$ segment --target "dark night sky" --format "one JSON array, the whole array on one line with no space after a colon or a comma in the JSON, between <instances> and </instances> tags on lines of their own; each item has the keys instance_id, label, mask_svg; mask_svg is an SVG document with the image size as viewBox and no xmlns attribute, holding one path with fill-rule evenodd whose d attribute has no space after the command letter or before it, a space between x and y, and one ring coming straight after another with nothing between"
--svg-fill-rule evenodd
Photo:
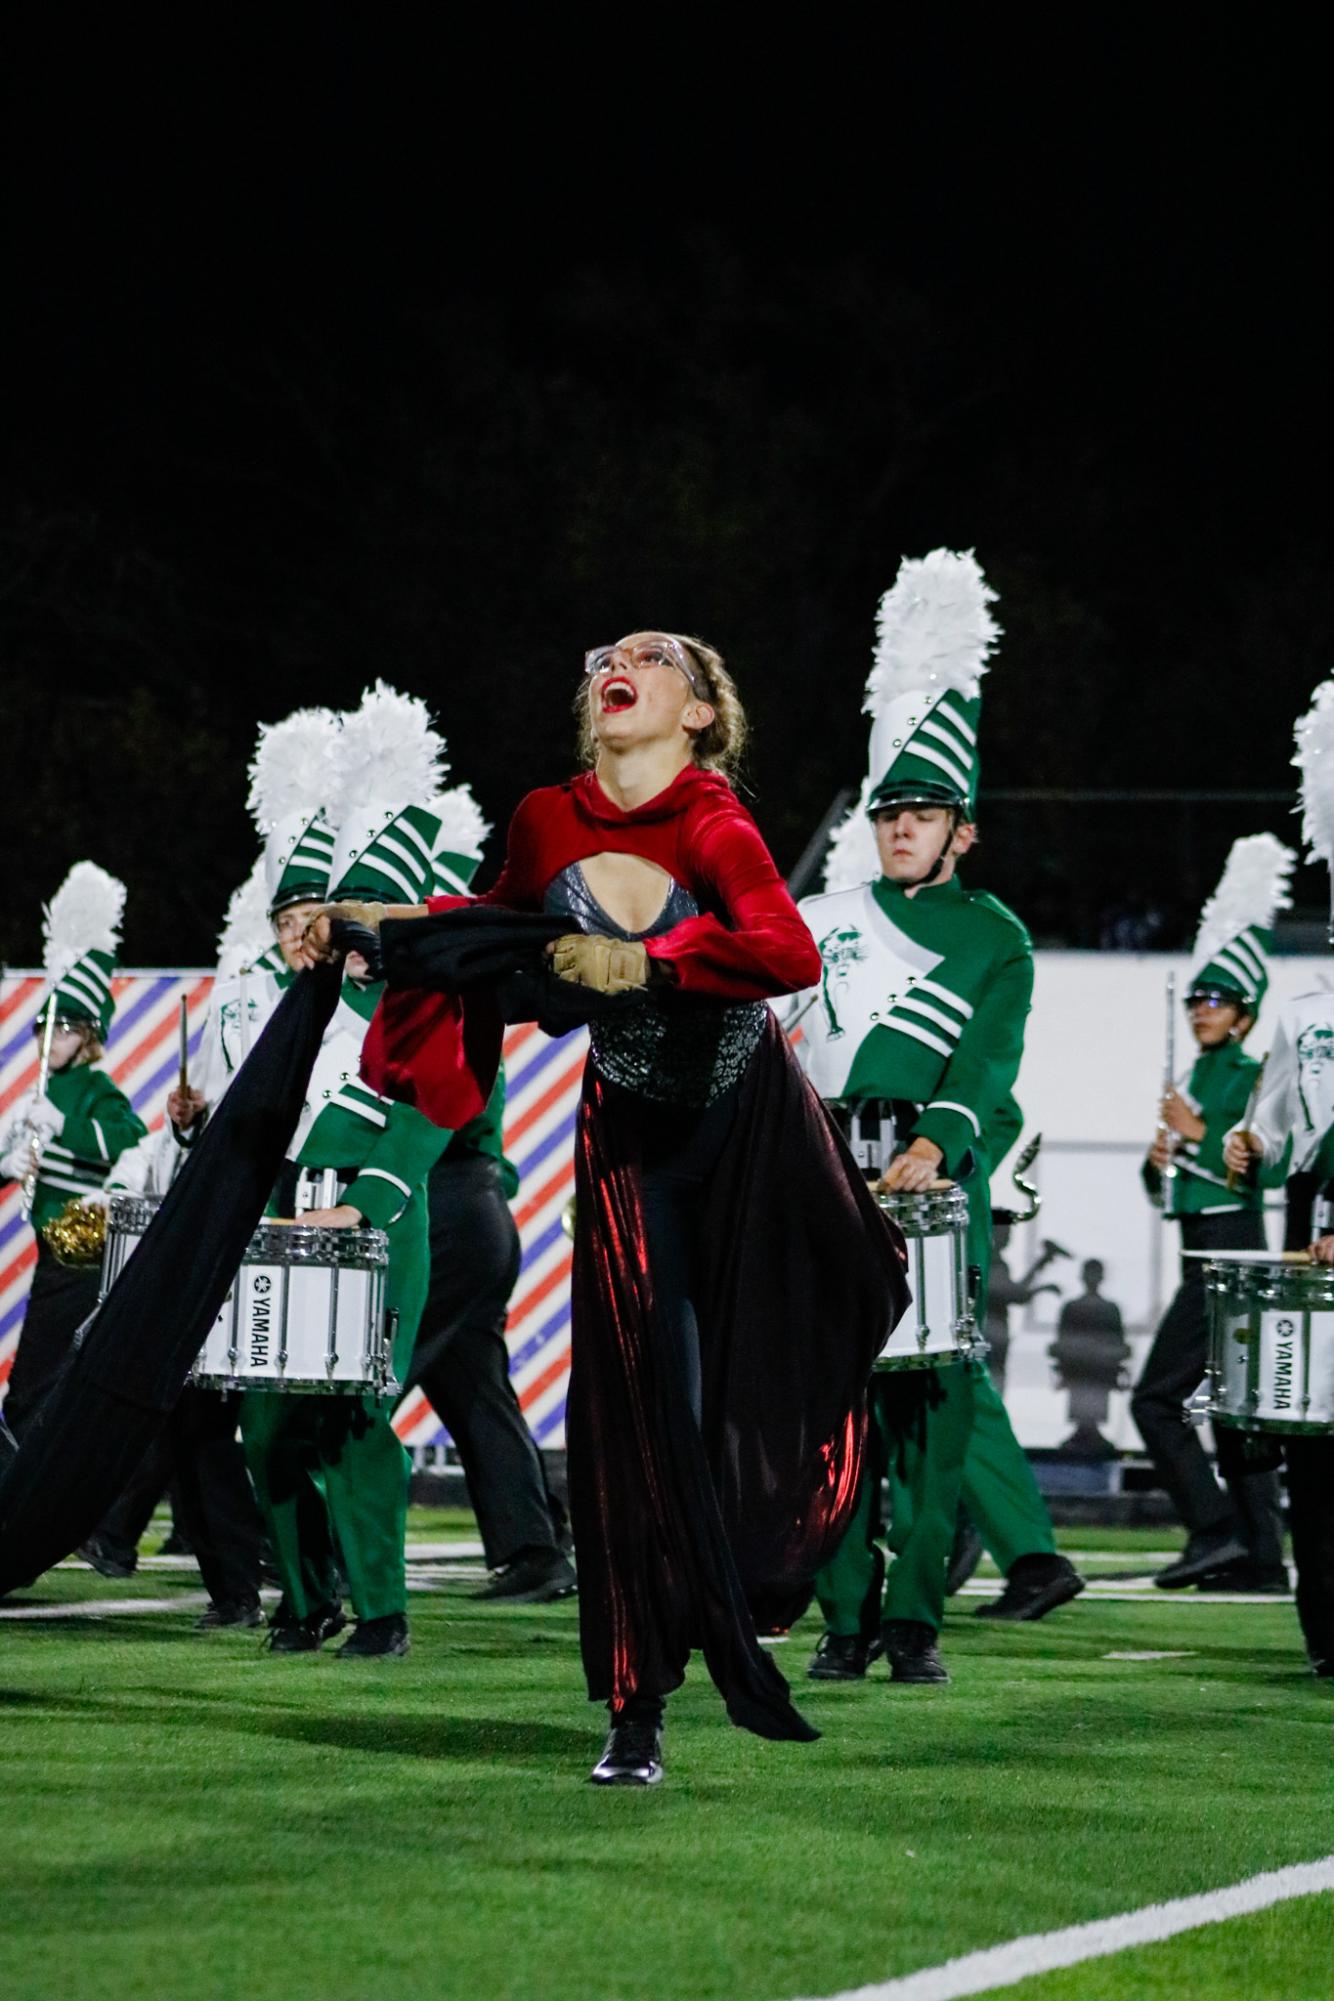
<instances>
[{"instance_id":1,"label":"dark night sky","mask_svg":"<svg viewBox=\"0 0 1334 2001\"><path fill-rule=\"evenodd\" d=\"M569 705L583 648L638 623L700 629L728 654L753 714L756 813L787 867L839 787L861 776L866 728L858 712L876 602L904 553L972 545L998 590L1006 639L987 684L982 855L974 869L1050 939L1094 943L1110 907L1160 904L1169 942L1190 925L1235 833L1294 829L1284 807L986 807L986 787L1288 788L1291 721L1334 660L1327 152L1316 55L1288 30L1227 43L1206 17L1077 28L1053 13L938 29L838 28L813 45L751 20L747 46L720 57L702 24L675 46L587 50L516 15L482 41L328 25L283 45L263 17L189 19L190 41L143 29L187 17L148 10L138 44L72 14L5 33L4 443L0 448L0 608L4 781L20 861L0 924L0 955L22 964L37 951L36 905L85 852L128 880L127 960L206 962L226 898L254 854L242 798L254 724L312 699L350 705L375 673L428 697L491 818L568 768Z\"/></svg>"}]
</instances>

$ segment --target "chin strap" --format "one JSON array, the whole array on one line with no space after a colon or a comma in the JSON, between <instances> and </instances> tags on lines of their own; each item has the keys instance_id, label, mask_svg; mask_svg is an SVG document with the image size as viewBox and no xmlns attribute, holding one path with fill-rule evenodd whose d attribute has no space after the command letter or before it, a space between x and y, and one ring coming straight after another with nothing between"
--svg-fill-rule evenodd
<instances>
[{"instance_id":1,"label":"chin strap","mask_svg":"<svg viewBox=\"0 0 1334 2001\"><path fill-rule=\"evenodd\" d=\"M917 882L903 885L905 889L918 889L932 885L938 877L956 834L960 821L959 808L950 808L946 838L934 862L925 874Z\"/></svg>"}]
</instances>

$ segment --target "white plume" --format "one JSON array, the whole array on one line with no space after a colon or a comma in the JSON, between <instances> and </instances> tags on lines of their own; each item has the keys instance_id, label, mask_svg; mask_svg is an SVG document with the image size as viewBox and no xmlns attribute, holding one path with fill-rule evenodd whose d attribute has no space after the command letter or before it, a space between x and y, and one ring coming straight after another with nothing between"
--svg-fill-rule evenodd
<instances>
[{"instance_id":1,"label":"white plume","mask_svg":"<svg viewBox=\"0 0 1334 2001\"><path fill-rule=\"evenodd\" d=\"M461 855L479 855L491 828L467 784L461 784L425 802L429 810L441 822L441 832L436 843L436 850Z\"/></svg>"},{"instance_id":2,"label":"white plume","mask_svg":"<svg viewBox=\"0 0 1334 2001\"><path fill-rule=\"evenodd\" d=\"M1291 761L1301 770L1300 808L1303 815L1302 833L1310 851L1334 868L1334 678L1325 680L1315 691L1309 711L1295 724L1296 753Z\"/></svg>"},{"instance_id":3,"label":"white plume","mask_svg":"<svg viewBox=\"0 0 1334 2001\"><path fill-rule=\"evenodd\" d=\"M260 855L248 877L232 894L218 939L217 977L226 978L237 973L242 967L251 965L272 940L263 854Z\"/></svg>"},{"instance_id":4,"label":"white plume","mask_svg":"<svg viewBox=\"0 0 1334 2001\"><path fill-rule=\"evenodd\" d=\"M859 798L832 834L826 856L823 883L826 892L854 887L876 879L881 871L873 824L867 811L873 781L869 776L863 783Z\"/></svg>"},{"instance_id":5,"label":"white plume","mask_svg":"<svg viewBox=\"0 0 1334 2001\"><path fill-rule=\"evenodd\" d=\"M866 685L864 709L872 715L902 694L923 689L938 693L953 687L970 698L978 694L979 682L1001 630L988 607L998 596L987 584L972 551L958 552L938 548L921 559L903 558L894 584L881 598L877 612L874 663Z\"/></svg>"},{"instance_id":6,"label":"white plume","mask_svg":"<svg viewBox=\"0 0 1334 2001\"><path fill-rule=\"evenodd\" d=\"M424 805L438 794L449 769L443 737L435 730L425 702L419 697L402 694L379 680L364 692L360 708L344 716L340 754L340 783L332 814L336 822L347 809L373 802Z\"/></svg>"},{"instance_id":7,"label":"white plume","mask_svg":"<svg viewBox=\"0 0 1334 2001\"><path fill-rule=\"evenodd\" d=\"M261 725L250 768L249 810L260 834L266 835L280 822L296 814L312 815L321 806L328 808L339 783L341 719L335 712L323 707L297 710L278 723Z\"/></svg>"},{"instance_id":8,"label":"white plume","mask_svg":"<svg viewBox=\"0 0 1334 2001\"><path fill-rule=\"evenodd\" d=\"M42 915L46 973L57 981L86 953L95 949L114 954L118 948L126 895L125 886L97 865L87 860L76 863Z\"/></svg>"},{"instance_id":9,"label":"white plume","mask_svg":"<svg viewBox=\"0 0 1334 2001\"><path fill-rule=\"evenodd\" d=\"M1270 833L1238 838L1230 851L1219 885L1203 909L1194 955L1198 961L1207 961L1248 927L1269 928L1278 910L1290 906L1291 896L1288 883L1297 855Z\"/></svg>"}]
</instances>

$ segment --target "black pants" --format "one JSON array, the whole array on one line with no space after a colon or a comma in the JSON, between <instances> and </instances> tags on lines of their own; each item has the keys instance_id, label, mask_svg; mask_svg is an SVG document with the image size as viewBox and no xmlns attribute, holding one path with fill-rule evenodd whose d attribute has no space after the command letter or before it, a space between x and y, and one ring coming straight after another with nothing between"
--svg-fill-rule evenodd
<instances>
[{"instance_id":1,"label":"black pants","mask_svg":"<svg viewBox=\"0 0 1334 2001\"><path fill-rule=\"evenodd\" d=\"M703 1110L661 1104L635 1097L642 1152L642 1200L649 1270L652 1274L655 1335L671 1346L696 1424L702 1421L702 1379L701 1335L694 1302L700 1275L700 1244L706 1228L723 1220L708 1216L705 1192L736 1115L737 1094L734 1088ZM665 1705L663 1697L641 1692L624 1705L623 1716L651 1720L661 1718Z\"/></svg>"},{"instance_id":2,"label":"black pants","mask_svg":"<svg viewBox=\"0 0 1334 2001\"><path fill-rule=\"evenodd\" d=\"M237 1430L240 1397L223 1391L188 1385L130 1485L104 1518L97 1536L114 1551L130 1561L161 1493L172 1483L180 1522L213 1603L248 1604L259 1601L262 1526Z\"/></svg>"},{"instance_id":3,"label":"black pants","mask_svg":"<svg viewBox=\"0 0 1334 2001\"><path fill-rule=\"evenodd\" d=\"M510 1377L504 1325L520 1262L519 1239L494 1160L485 1155L443 1156L428 1180L431 1277L409 1376L409 1386L423 1390L457 1447L490 1568L501 1568L524 1551L556 1549L565 1521L564 1511L548 1487L542 1456L525 1422Z\"/></svg>"},{"instance_id":4,"label":"black pants","mask_svg":"<svg viewBox=\"0 0 1334 2001\"><path fill-rule=\"evenodd\" d=\"M100 1277L98 1268L68 1268L60 1265L39 1238L38 1257L4 1405L5 1420L21 1445L25 1428L57 1378L73 1346L75 1336L82 1323L97 1309Z\"/></svg>"},{"instance_id":5,"label":"black pants","mask_svg":"<svg viewBox=\"0 0 1334 2001\"><path fill-rule=\"evenodd\" d=\"M702 1371L699 1328L694 1304L699 1278L700 1243L707 1227L727 1227L728 1219L708 1217L705 1190L735 1119L737 1095L733 1088L702 1111L639 1100L642 1155L642 1197L657 1324L675 1349L696 1422L702 1418Z\"/></svg>"},{"instance_id":6,"label":"black pants","mask_svg":"<svg viewBox=\"0 0 1334 2001\"><path fill-rule=\"evenodd\" d=\"M1191 1536L1232 1529L1246 1542L1251 1560L1259 1567L1272 1568L1282 1563L1282 1532L1277 1476L1271 1471L1251 1472L1220 1445L1220 1466L1226 1478L1226 1490L1220 1486L1194 1426L1185 1420L1183 1406L1205 1376L1208 1346L1207 1307L1201 1262L1183 1258L1181 1282L1158 1329L1132 1397L1131 1410L1162 1483ZM1239 1210L1182 1219L1183 1250L1265 1249L1263 1220L1259 1212Z\"/></svg>"}]
</instances>

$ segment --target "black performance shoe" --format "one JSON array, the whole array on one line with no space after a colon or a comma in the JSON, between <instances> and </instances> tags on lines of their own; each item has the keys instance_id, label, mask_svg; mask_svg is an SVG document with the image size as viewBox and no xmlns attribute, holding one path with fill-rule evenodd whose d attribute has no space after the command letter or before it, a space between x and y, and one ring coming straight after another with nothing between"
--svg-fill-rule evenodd
<instances>
[{"instance_id":1,"label":"black performance shoe","mask_svg":"<svg viewBox=\"0 0 1334 2001\"><path fill-rule=\"evenodd\" d=\"M613 1724L602 1756L589 1775L593 1784L647 1787L659 1784L664 1774L662 1759L662 1727L660 1722L623 1719Z\"/></svg>"},{"instance_id":2,"label":"black performance shoe","mask_svg":"<svg viewBox=\"0 0 1334 2001\"><path fill-rule=\"evenodd\" d=\"M126 1579L134 1575L137 1567L137 1554L131 1553L128 1557L123 1553L114 1550L94 1535L78 1548L77 1554L104 1578L118 1580Z\"/></svg>"},{"instance_id":3,"label":"black performance shoe","mask_svg":"<svg viewBox=\"0 0 1334 2001\"><path fill-rule=\"evenodd\" d=\"M338 1659L362 1659L406 1656L410 1649L410 1637L406 1615L396 1614L358 1622L352 1634L338 1650Z\"/></svg>"},{"instance_id":4,"label":"black performance shoe","mask_svg":"<svg viewBox=\"0 0 1334 2001\"><path fill-rule=\"evenodd\" d=\"M471 1594L473 1599L528 1604L553 1602L573 1596L577 1589L576 1573L562 1551L554 1548L522 1551L515 1559L494 1572L486 1584Z\"/></svg>"},{"instance_id":5,"label":"black performance shoe","mask_svg":"<svg viewBox=\"0 0 1334 2001\"><path fill-rule=\"evenodd\" d=\"M1181 1557L1154 1576L1152 1582L1158 1588L1167 1590L1184 1588L1198 1584L1210 1574L1247 1558L1248 1553L1244 1542L1230 1528L1191 1536Z\"/></svg>"},{"instance_id":6,"label":"black performance shoe","mask_svg":"<svg viewBox=\"0 0 1334 2001\"><path fill-rule=\"evenodd\" d=\"M1015 1621L1036 1621L1077 1596L1085 1589L1085 1581L1066 1558L1057 1555L1035 1554L1017 1559L1008 1574L1005 1587L999 1598L978 1608L975 1617Z\"/></svg>"},{"instance_id":7,"label":"black performance shoe","mask_svg":"<svg viewBox=\"0 0 1334 2001\"><path fill-rule=\"evenodd\" d=\"M1223 1566L1200 1579L1197 1588L1202 1592L1236 1592L1251 1595L1287 1595L1292 1589L1286 1565L1260 1567L1247 1560Z\"/></svg>"},{"instance_id":8,"label":"black performance shoe","mask_svg":"<svg viewBox=\"0 0 1334 2001\"><path fill-rule=\"evenodd\" d=\"M874 1648L858 1635L837 1635L826 1631L821 1637L807 1670L808 1678L827 1681L851 1681L865 1677L871 1661L880 1650L878 1642Z\"/></svg>"},{"instance_id":9,"label":"black performance shoe","mask_svg":"<svg viewBox=\"0 0 1334 2001\"><path fill-rule=\"evenodd\" d=\"M266 1637L268 1651L277 1654L318 1652L324 1643L346 1627L347 1619L339 1606L329 1606L298 1621L286 1616L276 1616Z\"/></svg>"},{"instance_id":10,"label":"black performance shoe","mask_svg":"<svg viewBox=\"0 0 1334 2001\"><path fill-rule=\"evenodd\" d=\"M225 1602L211 1604L195 1623L195 1631L208 1631L226 1628L259 1628L264 1626L265 1618L259 1602L246 1603Z\"/></svg>"},{"instance_id":11,"label":"black performance shoe","mask_svg":"<svg viewBox=\"0 0 1334 2001\"><path fill-rule=\"evenodd\" d=\"M891 1682L907 1684L946 1684L950 1678L939 1655L936 1630L924 1622L896 1620L886 1622L883 1629L883 1649L889 1661Z\"/></svg>"}]
</instances>

